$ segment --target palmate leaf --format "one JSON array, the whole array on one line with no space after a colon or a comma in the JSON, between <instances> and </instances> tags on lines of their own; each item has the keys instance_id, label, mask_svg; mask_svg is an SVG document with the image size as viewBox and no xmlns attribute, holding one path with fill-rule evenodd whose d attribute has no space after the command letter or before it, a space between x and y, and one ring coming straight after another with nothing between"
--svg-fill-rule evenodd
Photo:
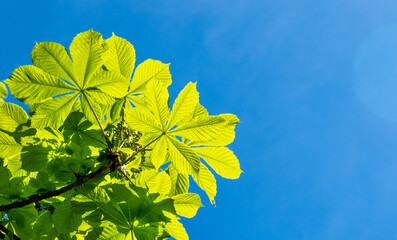
<instances>
[{"instance_id":1,"label":"palmate leaf","mask_svg":"<svg viewBox=\"0 0 397 240\"><path fill-rule=\"evenodd\" d=\"M103 91L102 95L108 95L119 97L125 95L129 83L120 74L103 71L99 71L107 58L107 45L99 33L90 30L79 34L74 38L70 47L70 54L73 58L73 63L65 48L56 43L44 42L46 43L38 43L32 51L32 57L33 63L37 66L23 66L15 70L6 82L10 88L15 97L30 105L44 101L46 102L37 107L38 111L32 120L33 127L39 128L43 128L47 126L59 127L70 111L69 104L73 106L75 101L79 96L83 92L91 98L91 103L98 115L110 112L110 107L105 106L113 104L113 99L108 97L99 96L98 90ZM95 124L96 120L93 116L92 109L88 107L87 101L82 104L82 110L86 113L89 120ZM68 101L64 95L73 92L78 94L75 99ZM63 79L68 82L60 80Z\"/></svg>"}]
</instances>

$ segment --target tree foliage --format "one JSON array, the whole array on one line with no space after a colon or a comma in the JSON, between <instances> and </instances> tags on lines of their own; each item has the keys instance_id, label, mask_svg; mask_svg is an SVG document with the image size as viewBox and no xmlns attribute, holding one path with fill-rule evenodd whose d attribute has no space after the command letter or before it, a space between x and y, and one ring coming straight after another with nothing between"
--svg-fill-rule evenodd
<instances>
[{"instance_id":1,"label":"tree foliage","mask_svg":"<svg viewBox=\"0 0 397 240\"><path fill-rule=\"evenodd\" d=\"M210 115L200 103L195 83L188 83L170 107L168 87L172 83L168 64L149 59L138 65L135 70L135 49L129 42L115 35L105 40L100 33L91 30L78 34L73 40L68 51L62 45L52 42L37 43L32 52L32 65L18 67L5 82L13 96L29 106L29 115L17 104L6 103L1 99L7 97L7 89L4 83L0 83L0 239L133 239L144 240L173 238L180 240L189 239L179 217L193 218L202 204L199 195L189 192L189 176L204 190L213 204L216 193L216 180L209 167L222 177L232 179L238 178L241 172L237 157L225 146L233 142L235 135L234 128L239 121L237 117L231 114Z\"/></svg>"}]
</instances>

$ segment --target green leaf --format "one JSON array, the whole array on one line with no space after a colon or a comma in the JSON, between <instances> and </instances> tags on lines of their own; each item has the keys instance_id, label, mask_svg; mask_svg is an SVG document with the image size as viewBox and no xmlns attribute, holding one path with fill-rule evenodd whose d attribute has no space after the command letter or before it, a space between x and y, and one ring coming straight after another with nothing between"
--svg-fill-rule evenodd
<instances>
[{"instance_id":1,"label":"green leaf","mask_svg":"<svg viewBox=\"0 0 397 240\"><path fill-rule=\"evenodd\" d=\"M96 124L97 124L97 121L95 115L90 106L91 105L95 112L97 116L99 121L104 121L102 114L102 110L101 105L99 105L97 101L94 101L94 100L89 93L84 93L81 97L81 107L86 117L91 123Z\"/></svg>"},{"instance_id":2,"label":"green leaf","mask_svg":"<svg viewBox=\"0 0 397 240\"><path fill-rule=\"evenodd\" d=\"M197 174L192 175L193 179L197 184L200 188L204 190L209 198L210 201L213 202L217 192L217 188L216 181L215 177L213 175L203 163L201 163L199 173Z\"/></svg>"},{"instance_id":3,"label":"green leaf","mask_svg":"<svg viewBox=\"0 0 397 240\"><path fill-rule=\"evenodd\" d=\"M167 130L171 129L174 126L180 121L187 117L191 116L195 110L195 108L198 103L199 99L199 95L196 89L196 83L192 83L190 82L179 94L174 103L171 112L168 122L167 126Z\"/></svg>"},{"instance_id":4,"label":"green leaf","mask_svg":"<svg viewBox=\"0 0 397 240\"><path fill-rule=\"evenodd\" d=\"M194 193L184 193L186 194L182 194L174 196L173 196L175 209L177 214L185 217L190 218L194 217L196 214L198 209L203 206L200 199L199 195L198 195Z\"/></svg>"},{"instance_id":5,"label":"green leaf","mask_svg":"<svg viewBox=\"0 0 397 240\"><path fill-rule=\"evenodd\" d=\"M82 222L82 220L81 215L77 213L73 210L71 202L67 200L57 205L53 214L53 222L56 229L59 233L69 233L74 231L78 229L78 228Z\"/></svg>"},{"instance_id":6,"label":"green leaf","mask_svg":"<svg viewBox=\"0 0 397 240\"><path fill-rule=\"evenodd\" d=\"M169 175L164 172L160 172L155 174L155 177L151 178L147 183L147 185L149 188L151 193L159 193L163 195L165 195L169 193L171 189L171 180L169 176Z\"/></svg>"},{"instance_id":7,"label":"green leaf","mask_svg":"<svg viewBox=\"0 0 397 240\"><path fill-rule=\"evenodd\" d=\"M42 104L36 109L36 113L32 118L32 125L37 128L44 128L50 126L56 128L60 127L62 125L69 114L79 94L78 92L73 94L65 95L57 98L48 100Z\"/></svg>"},{"instance_id":8,"label":"green leaf","mask_svg":"<svg viewBox=\"0 0 397 240\"><path fill-rule=\"evenodd\" d=\"M130 102L136 107L139 107L143 109L147 108L146 102L144 96L145 95L132 95L134 96L129 96L127 97Z\"/></svg>"},{"instance_id":9,"label":"green leaf","mask_svg":"<svg viewBox=\"0 0 397 240\"><path fill-rule=\"evenodd\" d=\"M114 71L115 72L109 71L100 71L94 75L90 81L88 88L89 87L95 87L101 90L101 91L114 97L121 98L125 96L127 92L127 89L129 84L129 80L125 78L125 77Z\"/></svg>"},{"instance_id":10,"label":"green leaf","mask_svg":"<svg viewBox=\"0 0 397 240\"><path fill-rule=\"evenodd\" d=\"M7 134L0 131L0 158L4 158L20 154L21 150L22 150L22 146L15 141L12 137Z\"/></svg>"},{"instance_id":11,"label":"green leaf","mask_svg":"<svg viewBox=\"0 0 397 240\"><path fill-rule=\"evenodd\" d=\"M154 146L150 155L151 162L152 162L156 169L157 171L160 167L160 166L166 163L167 149L168 145L167 144L167 139L165 136L161 136L156 142L155 146Z\"/></svg>"},{"instance_id":12,"label":"green leaf","mask_svg":"<svg viewBox=\"0 0 397 240\"><path fill-rule=\"evenodd\" d=\"M65 47L60 44L53 42L43 42L41 43L36 43L36 45L32 51L32 61L34 65L42 69L46 72L52 75L65 80L80 87L78 83L74 69L73 64Z\"/></svg>"},{"instance_id":13,"label":"green leaf","mask_svg":"<svg viewBox=\"0 0 397 240\"><path fill-rule=\"evenodd\" d=\"M106 53L108 49L107 45L103 39L100 33L96 32L91 29L91 30L78 34L73 40L70 46L70 53L72 57L73 61L73 66L75 71L78 78L79 85L83 88L88 85L91 77L104 63L106 61L107 55Z\"/></svg>"},{"instance_id":14,"label":"green leaf","mask_svg":"<svg viewBox=\"0 0 397 240\"><path fill-rule=\"evenodd\" d=\"M33 145L35 146L31 146L23 147L21 155L22 167L22 169L32 172L40 170L45 167L47 163L49 160L49 149L42 147L43 146Z\"/></svg>"},{"instance_id":15,"label":"green leaf","mask_svg":"<svg viewBox=\"0 0 397 240\"><path fill-rule=\"evenodd\" d=\"M53 226L52 222L53 222L52 216L51 212L47 210L42 214L41 214L36 222L33 227L34 232L37 239L43 239L43 235L47 235L47 234Z\"/></svg>"},{"instance_id":16,"label":"green leaf","mask_svg":"<svg viewBox=\"0 0 397 240\"><path fill-rule=\"evenodd\" d=\"M134 239L141 240L156 240L158 235L159 235L159 226L154 225L151 225L147 226L138 226L133 229Z\"/></svg>"},{"instance_id":17,"label":"green leaf","mask_svg":"<svg viewBox=\"0 0 397 240\"><path fill-rule=\"evenodd\" d=\"M235 137L235 127L238 122L239 124L239 120L235 115L231 114L220 114L219 117L221 117L225 119L224 126L222 130L219 135L215 138L211 140L201 141L196 140L188 143L189 146L225 146L233 142Z\"/></svg>"},{"instance_id":18,"label":"green leaf","mask_svg":"<svg viewBox=\"0 0 397 240\"><path fill-rule=\"evenodd\" d=\"M218 138L223 132L225 128L225 123L224 125L225 120L221 117L215 116L200 116L190 121L182 124L173 130L169 131L170 134L176 135L192 140L203 142L209 141Z\"/></svg>"},{"instance_id":19,"label":"green leaf","mask_svg":"<svg viewBox=\"0 0 397 240\"><path fill-rule=\"evenodd\" d=\"M116 100L112 106L111 108L110 115L111 120L114 121L120 120L122 116L122 112L123 114L124 112L126 101L125 99L116 99Z\"/></svg>"},{"instance_id":20,"label":"green leaf","mask_svg":"<svg viewBox=\"0 0 397 240\"><path fill-rule=\"evenodd\" d=\"M113 34L112 37L106 40L109 46L109 56L105 64L106 68L112 71L116 71L121 74L128 79L128 83L131 76L134 68L135 62L135 50L133 46L126 40Z\"/></svg>"},{"instance_id":21,"label":"green leaf","mask_svg":"<svg viewBox=\"0 0 397 240\"><path fill-rule=\"evenodd\" d=\"M72 86L67 84L58 78L55 77L34 66L21 66L15 70L9 78L5 81L8 85L12 94L18 99L27 104L32 104L40 102L54 96L73 92L79 90Z\"/></svg>"},{"instance_id":22,"label":"green leaf","mask_svg":"<svg viewBox=\"0 0 397 240\"><path fill-rule=\"evenodd\" d=\"M181 223L177 220L173 219L170 223L167 223L166 227L170 235L173 237L177 240L189 240L188 234L187 234L185 229Z\"/></svg>"},{"instance_id":23,"label":"green leaf","mask_svg":"<svg viewBox=\"0 0 397 240\"><path fill-rule=\"evenodd\" d=\"M161 133L161 129L156 123L151 114L146 111L136 108L134 108L127 112L126 113L126 118L125 120L128 125L131 129L138 130L145 133Z\"/></svg>"},{"instance_id":24,"label":"green leaf","mask_svg":"<svg viewBox=\"0 0 397 240\"><path fill-rule=\"evenodd\" d=\"M34 208L33 203L29 205L21 208L13 209L10 210L7 215L9 220L14 228L17 235L19 235L21 238L26 239L30 234L31 236L33 232L32 225L36 220L38 218L38 214L36 209Z\"/></svg>"},{"instance_id":25,"label":"green leaf","mask_svg":"<svg viewBox=\"0 0 397 240\"><path fill-rule=\"evenodd\" d=\"M225 178L234 179L239 178L241 172L239 162L237 158L232 151L225 147L202 147L198 148L191 148L202 158L220 175Z\"/></svg>"},{"instance_id":26,"label":"green leaf","mask_svg":"<svg viewBox=\"0 0 397 240\"><path fill-rule=\"evenodd\" d=\"M15 104L11 103L6 103L2 105L0 105L0 129L3 129L7 131L12 132L21 124L25 124L28 120L28 116L24 110L19 106Z\"/></svg>"},{"instance_id":27,"label":"green leaf","mask_svg":"<svg viewBox=\"0 0 397 240\"><path fill-rule=\"evenodd\" d=\"M187 193L189 188L189 177L187 174L179 173L175 168L173 164L170 164L165 171L167 172L167 173L170 177L172 184L171 190L169 195L172 196L180 194Z\"/></svg>"},{"instance_id":28,"label":"green leaf","mask_svg":"<svg viewBox=\"0 0 397 240\"><path fill-rule=\"evenodd\" d=\"M4 83L2 82L0 82L0 98L6 98L8 93L7 89Z\"/></svg>"},{"instance_id":29,"label":"green leaf","mask_svg":"<svg viewBox=\"0 0 397 240\"><path fill-rule=\"evenodd\" d=\"M147 107L152 113L157 123L160 123L161 129L165 129L167 120L168 120L169 114L168 101L169 97L167 89L163 84L158 81L151 81L147 84L144 97L147 105Z\"/></svg>"},{"instance_id":30,"label":"green leaf","mask_svg":"<svg viewBox=\"0 0 397 240\"><path fill-rule=\"evenodd\" d=\"M169 64L164 64L156 60L148 59L139 65L136 69L132 80L130 85L129 94L138 93L143 93L145 89L147 83L151 80L156 80L161 82L166 86L170 85L172 81L171 76L169 69Z\"/></svg>"},{"instance_id":31,"label":"green leaf","mask_svg":"<svg viewBox=\"0 0 397 240\"><path fill-rule=\"evenodd\" d=\"M187 145L178 141L175 137L169 136L168 137L169 155L172 163L173 163L178 172L187 174L191 174L198 173L200 169L200 161L196 153L191 150Z\"/></svg>"}]
</instances>

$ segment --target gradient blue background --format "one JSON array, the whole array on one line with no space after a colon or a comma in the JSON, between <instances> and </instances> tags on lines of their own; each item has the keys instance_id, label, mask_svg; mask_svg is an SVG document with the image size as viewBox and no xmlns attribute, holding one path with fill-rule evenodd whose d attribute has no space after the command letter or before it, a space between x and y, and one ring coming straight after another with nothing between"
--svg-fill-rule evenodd
<instances>
[{"instance_id":1,"label":"gradient blue background","mask_svg":"<svg viewBox=\"0 0 397 240\"><path fill-rule=\"evenodd\" d=\"M138 63L151 58L171 63L173 82L169 90L172 98L190 81L198 81L201 102L213 114L232 112L240 118L235 142L230 146L238 157L244 172L239 180L218 179L217 208L213 207L202 193L205 208L200 209L195 218L183 220L191 239L248 239L313 240L397 239L397 1L373 0L330 1L306 0L296 1L290 0L268 1L261 0L135 1L76 0L72 1L14 1L0 2L1 37L0 42L0 79L6 79L16 67L31 63L30 52L37 41L54 41L68 46L77 33L92 28L108 38L114 32L135 45Z\"/></svg>"}]
</instances>

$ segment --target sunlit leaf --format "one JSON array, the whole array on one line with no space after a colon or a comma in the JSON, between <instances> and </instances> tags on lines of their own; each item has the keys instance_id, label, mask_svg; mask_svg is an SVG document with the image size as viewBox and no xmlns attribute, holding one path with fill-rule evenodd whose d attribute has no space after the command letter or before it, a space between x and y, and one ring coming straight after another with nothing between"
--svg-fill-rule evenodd
<instances>
[{"instance_id":1,"label":"sunlit leaf","mask_svg":"<svg viewBox=\"0 0 397 240\"><path fill-rule=\"evenodd\" d=\"M196 83L192 83L190 82L179 94L174 103L171 112L168 122L167 127L167 129L171 129L174 126L180 121L187 117L191 116L195 110L196 105L198 104L199 96L199 95L196 88Z\"/></svg>"},{"instance_id":2,"label":"sunlit leaf","mask_svg":"<svg viewBox=\"0 0 397 240\"><path fill-rule=\"evenodd\" d=\"M136 93L144 93L146 85L150 80L156 80L161 82L166 86L170 85L172 81L171 79L171 75L169 71L169 64L164 64L156 60L149 59L137 66L130 86L129 94Z\"/></svg>"},{"instance_id":3,"label":"sunlit leaf","mask_svg":"<svg viewBox=\"0 0 397 240\"><path fill-rule=\"evenodd\" d=\"M67 84L58 78L55 77L34 66L21 66L15 70L9 78L5 81L9 87L12 94L17 98L23 102L27 104L31 104L40 102L54 96L73 92L79 90L72 86Z\"/></svg>"},{"instance_id":4,"label":"sunlit leaf","mask_svg":"<svg viewBox=\"0 0 397 240\"><path fill-rule=\"evenodd\" d=\"M61 45L57 43L53 42L43 42L41 43L36 43L36 45L32 51L32 61L34 65L42 69L48 73L52 75L65 80L80 87L78 84L77 78L73 66L73 64L66 49Z\"/></svg>"},{"instance_id":5,"label":"sunlit leaf","mask_svg":"<svg viewBox=\"0 0 397 240\"><path fill-rule=\"evenodd\" d=\"M135 50L133 46L126 40L113 34L112 37L106 40L109 46L109 56L105 64L106 68L112 71L115 71L127 78L128 83L131 76L134 68L135 62Z\"/></svg>"},{"instance_id":6,"label":"sunlit leaf","mask_svg":"<svg viewBox=\"0 0 397 240\"><path fill-rule=\"evenodd\" d=\"M0 129L3 129L7 131L12 132L21 124L25 124L28 120L28 116L24 110L19 106L15 104L10 103L6 103L2 105L0 105Z\"/></svg>"},{"instance_id":7,"label":"sunlit leaf","mask_svg":"<svg viewBox=\"0 0 397 240\"><path fill-rule=\"evenodd\" d=\"M237 158L232 151L225 147L202 147L198 148L191 148L202 158L220 175L225 178L234 179L239 178L241 171L239 162Z\"/></svg>"},{"instance_id":8,"label":"sunlit leaf","mask_svg":"<svg viewBox=\"0 0 397 240\"><path fill-rule=\"evenodd\" d=\"M107 45L100 34L92 30L88 30L90 31L83 32L77 35L73 40L70 46L70 54L73 60L73 66L76 74L78 78L78 82L81 87L85 87L88 83L91 77L104 63L106 61L107 55L106 53L108 49Z\"/></svg>"}]
</instances>

